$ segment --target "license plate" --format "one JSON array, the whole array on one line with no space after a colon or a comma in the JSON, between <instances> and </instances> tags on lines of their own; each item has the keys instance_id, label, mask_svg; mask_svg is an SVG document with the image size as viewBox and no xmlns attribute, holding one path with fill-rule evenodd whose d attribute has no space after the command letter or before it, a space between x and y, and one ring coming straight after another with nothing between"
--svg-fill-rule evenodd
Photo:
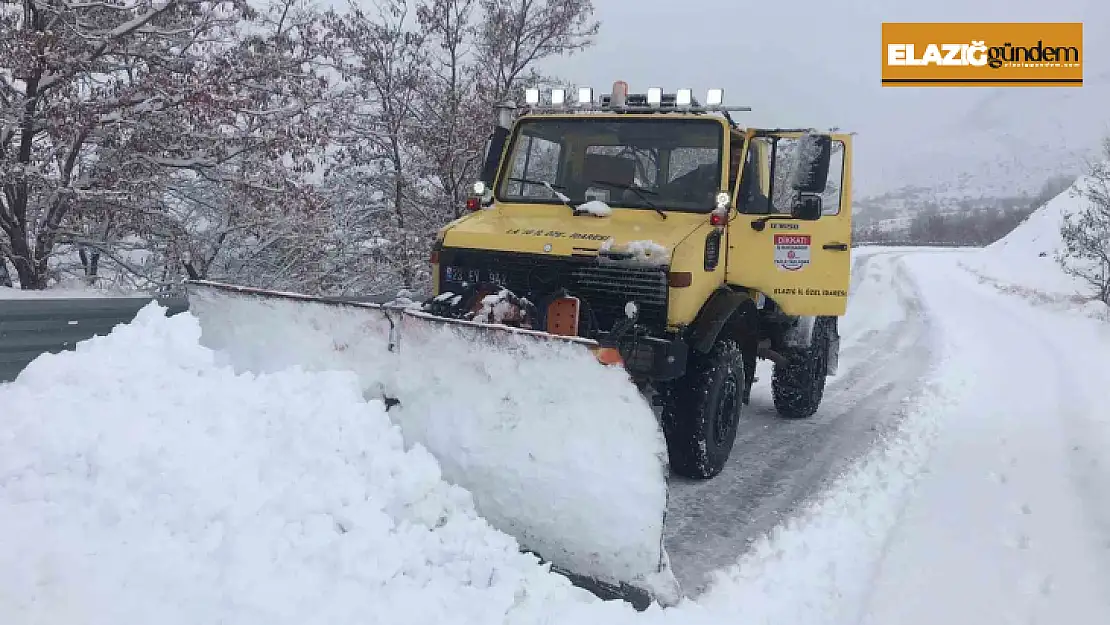
<instances>
[{"instance_id":1,"label":"license plate","mask_svg":"<svg viewBox=\"0 0 1110 625\"><path fill-rule=\"evenodd\" d=\"M450 282L481 283L481 282L490 283L499 286L504 286L507 282L507 276L502 272L484 269L451 266L447 266L445 270L446 280Z\"/></svg>"}]
</instances>

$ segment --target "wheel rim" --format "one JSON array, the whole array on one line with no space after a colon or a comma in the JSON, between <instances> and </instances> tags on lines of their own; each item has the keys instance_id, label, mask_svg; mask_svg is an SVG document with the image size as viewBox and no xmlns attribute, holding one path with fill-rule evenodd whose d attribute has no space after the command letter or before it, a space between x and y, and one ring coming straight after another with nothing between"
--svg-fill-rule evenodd
<instances>
[{"instance_id":1,"label":"wheel rim","mask_svg":"<svg viewBox=\"0 0 1110 625\"><path fill-rule=\"evenodd\" d=\"M727 443L728 436L738 420L738 405L739 385L735 377L731 375L726 377L722 385L717 414L713 430L713 441L719 447Z\"/></svg>"}]
</instances>

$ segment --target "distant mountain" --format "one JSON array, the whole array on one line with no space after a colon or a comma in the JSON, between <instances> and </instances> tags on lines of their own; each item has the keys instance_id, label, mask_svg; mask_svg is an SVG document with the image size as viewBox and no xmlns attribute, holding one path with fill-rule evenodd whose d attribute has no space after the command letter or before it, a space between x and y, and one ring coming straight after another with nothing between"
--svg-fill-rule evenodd
<instances>
[{"instance_id":1,"label":"distant mountain","mask_svg":"<svg viewBox=\"0 0 1110 625\"><path fill-rule=\"evenodd\" d=\"M881 226L885 231L906 227L921 212L948 214L971 211L1023 209L1045 192L1057 189L1084 173L1087 161L1096 157L1104 138L1110 135L1110 72L1087 77L1084 88L1026 88L994 89L972 98L970 107L953 107L951 117L939 111L935 132L885 139L881 146L883 159L880 179L860 189L853 201L859 228Z\"/></svg>"}]
</instances>

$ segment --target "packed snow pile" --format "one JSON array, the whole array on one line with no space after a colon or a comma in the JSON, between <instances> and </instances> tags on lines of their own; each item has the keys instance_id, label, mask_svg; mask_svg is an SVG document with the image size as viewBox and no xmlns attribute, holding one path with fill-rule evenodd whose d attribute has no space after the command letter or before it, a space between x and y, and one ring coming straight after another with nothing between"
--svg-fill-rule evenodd
<instances>
[{"instance_id":1,"label":"packed snow pile","mask_svg":"<svg viewBox=\"0 0 1110 625\"><path fill-rule=\"evenodd\" d=\"M155 303L143 309L134 323L78 345L76 352L40 356L11 384L0 386L0 603L0 623L160 623L493 623L519 613L521 622L534 622L550 601L571 604L594 599L545 569L477 515L469 494L444 482L433 456L418 446L407 450L379 400L365 401L354 373L285 370L262 375L236 374L200 343L200 324L188 314L167 318Z\"/></svg>"},{"instance_id":2,"label":"packed snow pile","mask_svg":"<svg viewBox=\"0 0 1110 625\"><path fill-rule=\"evenodd\" d=\"M674 596L676 582L668 569L658 574L664 560L662 543L667 475L665 443L653 411L622 369L605 367L579 345L569 344L430 322L416 316L360 306L306 305L293 299L260 299L205 288L190 294L190 309L202 320L202 342L239 371L265 372L297 367L319 371L352 371L366 398L396 398L400 403L389 411L408 443L426 446L440 463L446 479L472 492L479 513L495 527L521 539L523 546L574 572L611 580L634 581Z\"/></svg>"},{"instance_id":3,"label":"packed snow pile","mask_svg":"<svg viewBox=\"0 0 1110 625\"><path fill-rule=\"evenodd\" d=\"M981 250L969 254L960 262L983 281L1001 290L1017 294L1040 303L1053 305L1062 309L1077 310L1087 315L1099 317L1107 315L1106 306L1100 302L1091 302L1090 287L1080 279L1066 273L1057 260L1064 248L1060 230L1066 215L1077 214L1089 208L1089 200L1077 194L1077 190L1090 181L1084 176L1069 188L1038 209L1026 220L1005 237Z\"/></svg>"}]
</instances>

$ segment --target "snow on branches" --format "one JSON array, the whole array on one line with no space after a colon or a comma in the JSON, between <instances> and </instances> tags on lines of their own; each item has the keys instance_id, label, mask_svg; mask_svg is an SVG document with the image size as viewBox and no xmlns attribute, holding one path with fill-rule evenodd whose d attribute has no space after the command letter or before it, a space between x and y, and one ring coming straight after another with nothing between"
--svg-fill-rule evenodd
<instances>
[{"instance_id":1,"label":"snow on branches","mask_svg":"<svg viewBox=\"0 0 1110 625\"><path fill-rule=\"evenodd\" d=\"M243 1L215 2L180 0L81 2L22 1L22 7L5 5L0 23L3 32L0 75L0 162L4 194L0 200L0 228L5 236L4 256L13 264L23 288L46 287L49 260L59 244L115 254L114 242L139 237L153 253L186 224L175 224L170 191L180 185L208 181L238 195L239 206L255 206L286 191L288 172L305 170L306 149L312 146L312 108L322 103L327 83L310 65L320 51L319 18L294 6L293 0L256 10Z\"/></svg>"},{"instance_id":2,"label":"snow on branches","mask_svg":"<svg viewBox=\"0 0 1110 625\"><path fill-rule=\"evenodd\" d=\"M496 100L519 89L541 60L588 46L597 29L589 0L558 4L551 0L387 0L323 12L302 0L271 0L269 4L239 0L18 0L0 4L0 187L0 281L12 270L23 288L42 288L71 270L92 281L111 272L138 287L163 287L177 282L184 262L202 276L316 292L383 292L401 287L420 288L426 281L426 249L436 229L459 214L465 187L476 175Z\"/></svg>"}]
</instances>

